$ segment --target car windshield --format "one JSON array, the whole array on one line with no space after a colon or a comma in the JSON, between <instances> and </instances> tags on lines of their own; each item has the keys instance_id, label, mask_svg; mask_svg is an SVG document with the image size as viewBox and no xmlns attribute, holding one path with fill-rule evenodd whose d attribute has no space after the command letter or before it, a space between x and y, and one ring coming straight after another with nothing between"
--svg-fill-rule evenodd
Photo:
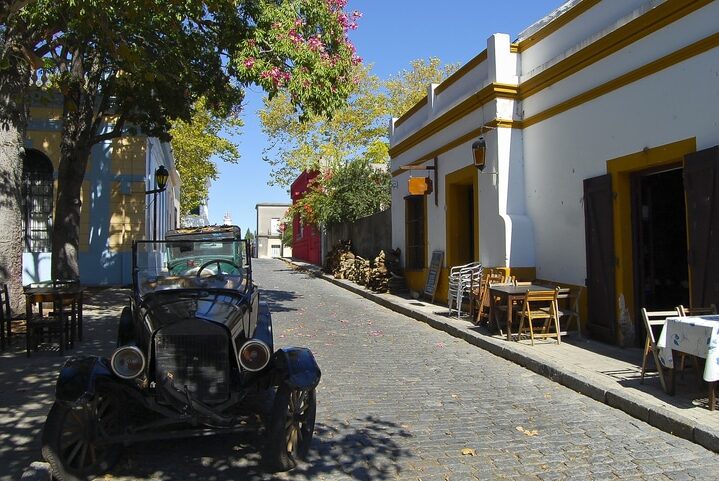
<instances>
[{"instance_id":1,"label":"car windshield","mask_svg":"<svg viewBox=\"0 0 719 481\"><path fill-rule=\"evenodd\" d=\"M137 241L134 251L135 282L141 296L151 292L178 289L224 289L241 290L246 285L245 242L241 240L225 240L221 239L203 240L183 240L178 239L169 241Z\"/></svg>"}]
</instances>

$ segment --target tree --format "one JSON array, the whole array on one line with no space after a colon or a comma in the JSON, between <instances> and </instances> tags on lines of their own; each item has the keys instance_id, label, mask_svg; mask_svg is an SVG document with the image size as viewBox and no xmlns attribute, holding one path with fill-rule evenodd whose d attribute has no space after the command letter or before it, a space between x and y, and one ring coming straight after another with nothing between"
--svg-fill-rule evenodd
<instances>
[{"instance_id":1,"label":"tree","mask_svg":"<svg viewBox=\"0 0 719 481\"><path fill-rule=\"evenodd\" d=\"M194 108L194 114L189 122L179 119L173 122L170 132L176 167L180 175L182 183L180 203L181 214L185 215L207 201L210 181L218 179L218 170L212 159L215 155L225 162L236 163L240 156L239 148L229 140L220 136L220 132L227 136L238 132L242 124L242 120L233 115L226 117L217 117L207 107L205 98L198 101Z\"/></svg>"},{"instance_id":2,"label":"tree","mask_svg":"<svg viewBox=\"0 0 719 481\"><path fill-rule=\"evenodd\" d=\"M224 116L240 107L244 88L255 82L272 96L285 91L301 117L316 113L329 114L343 103L351 87L344 80L352 64L359 62L345 32L356 25L343 10L347 0L307 0L238 2L233 0L167 2L163 0L134 1L130 0L36 0L32 2L14 2L18 7L11 16L3 9L4 31L10 31L17 25L33 25L40 33L39 38L23 37L13 43L16 50L31 52L28 62L17 55L8 72L26 81L17 70L28 67L30 61L42 57L42 65L32 64L33 71L47 81L46 86L58 90L63 95L63 124L53 238L53 277L78 278L77 252L79 245L80 190L92 146L101 141L138 132L168 140L171 119L189 120L198 99L204 96L213 115Z\"/></svg>"},{"instance_id":3,"label":"tree","mask_svg":"<svg viewBox=\"0 0 719 481\"><path fill-rule=\"evenodd\" d=\"M411 70L405 70L383 82L371 73L371 67L357 65L352 73L356 80L347 105L336 112L332 118L313 116L303 122L292 108L288 98L280 95L266 101L260 115L264 131L272 142L265 152L265 158L273 167L271 184L287 186L304 170L322 172L310 184L305 196L291 208L291 215L299 215L305 221L316 225L350 221L372 214L389 205L391 177L387 172L389 141L387 127L390 117L399 117L424 96L430 83L439 83L457 69L457 65L442 66L438 58L411 61ZM385 170L378 170L375 166L384 166Z\"/></svg>"},{"instance_id":4,"label":"tree","mask_svg":"<svg viewBox=\"0 0 719 481\"><path fill-rule=\"evenodd\" d=\"M22 296L22 254L23 250L22 235L22 161L24 157L23 145L27 124L27 109L25 105L30 76L31 65L38 65L35 56L26 46L35 44L43 32L31 21L22 17L20 13L29 0L3 1L0 5L0 223L2 230L0 237L0 280L9 284L13 309L18 310Z\"/></svg>"},{"instance_id":5,"label":"tree","mask_svg":"<svg viewBox=\"0 0 719 481\"><path fill-rule=\"evenodd\" d=\"M291 221L285 220L280 224L281 241L283 246L292 247L293 239L293 225ZM288 217L285 215L285 219Z\"/></svg>"},{"instance_id":6,"label":"tree","mask_svg":"<svg viewBox=\"0 0 719 481\"><path fill-rule=\"evenodd\" d=\"M296 201L289 210L288 218L300 217L305 224L324 225L329 225L342 222L351 222L379 211L389 206L391 198L390 191L391 175L385 168L371 165L367 159L359 158L344 166L337 167L333 170L326 170L320 175L311 181L304 196Z\"/></svg>"},{"instance_id":7,"label":"tree","mask_svg":"<svg viewBox=\"0 0 719 481\"><path fill-rule=\"evenodd\" d=\"M410 109L427 94L429 84L440 83L458 69L459 64L450 64L442 66L439 58L433 57L427 59L417 59L410 62L411 69L402 70L397 74L389 77L384 83L387 112L393 117L399 117Z\"/></svg>"},{"instance_id":8,"label":"tree","mask_svg":"<svg viewBox=\"0 0 719 481\"><path fill-rule=\"evenodd\" d=\"M374 163L387 163L387 131L385 98L379 93L381 86L379 79L371 73L371 66L358 65L352 70L353 85L348 104L334 113L331 119L321 115L313 115L303 119L293 108L287 95L279 95L265 100L264 108L259 111L263 130L271 140L264 152L264 158L272 167L270 184L286 187L303 171L337 168L356 159L365 158Z\"/></svg>"},{"instance_id":9,"label":"tree","mask_svg":"<svg viewBox=\"0 0 719 481\"><path fill-rule=\"evenodd\" d=\"M253 233L251 232L249 228L248 227L244 235L245 240L249 243L253 243L255 237Z\"/></svg>"}]
</instances>

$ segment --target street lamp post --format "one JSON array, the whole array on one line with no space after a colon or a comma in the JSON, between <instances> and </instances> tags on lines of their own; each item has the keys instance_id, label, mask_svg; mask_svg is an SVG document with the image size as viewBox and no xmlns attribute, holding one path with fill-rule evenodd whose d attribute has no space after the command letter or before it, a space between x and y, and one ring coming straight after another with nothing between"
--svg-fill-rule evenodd
<instances>
[{"instance_id":1,"label":"street lamp post","mask_svg":"<svg viewBox=\"0 0 719 481\"><path fill-rule=\"evenodd\" d=\"M145 191L145 194L153 194L153 233L152 240L157 240L157 194L166 190L167 181L170 174L162 164L155 170L154 176L155 180L155 188L151 190Z\"/></svg>"}]
</instances>

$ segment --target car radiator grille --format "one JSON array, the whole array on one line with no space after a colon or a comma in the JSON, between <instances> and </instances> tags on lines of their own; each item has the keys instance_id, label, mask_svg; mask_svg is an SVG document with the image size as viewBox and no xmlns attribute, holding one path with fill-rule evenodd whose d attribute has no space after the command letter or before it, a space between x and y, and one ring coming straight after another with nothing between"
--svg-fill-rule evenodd
<instances>
[{"instance_id":1,"label":"car radiator grille","mask_svg":"<svg viewBox=\"0 0 719 481\"><path fill-rule=\"evenodd\" d=\"M161 329L155 336L156 379L161 380L169 379L175 389L181 392L189 391L191 398L208 403L225 401L229 395L229 341L225 330L207 322L192 320L171 325Z\"/></svg>"}]
</instances>

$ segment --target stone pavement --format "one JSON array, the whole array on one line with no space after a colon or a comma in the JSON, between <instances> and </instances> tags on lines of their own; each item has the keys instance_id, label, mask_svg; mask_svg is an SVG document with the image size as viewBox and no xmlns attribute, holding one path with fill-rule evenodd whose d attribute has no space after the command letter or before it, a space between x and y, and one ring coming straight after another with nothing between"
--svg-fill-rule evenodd
<instances>
[{"instance_id":1,"label":"stone pavement","mask_svg":"<svg viewBox=\"0 0 719 481\"><path fill-rule=\"evenodd\" d=\"M642 350L638 348L621 348L583 338L564 337L561 346L553 342L536 342L532 347L528 341L508 342L505 337L490 333L486 328L474 325L465 318L449 317L447 308L421 300L390 294L376 294L359 285L324 274L318 266L295 259L283 259L295 267L302 269L395 311L439 329L491 353L516 363L605 404L609 405L664 431L694 442L719 453L719 410L709 411L706 387L699 385L693 372L684 379L677 374L676 396L670 396L663 391L655 371L645 374L645 384L640 383Z\"/></svg>"},{"instance_id":2,"label":"stone pavement","mask_svg":"<svg viewBox=\"0 0 719 481\"><path fill-rule=\"evenodd\" d=\"M258 448L262 435L231 435L146 443L129 446L120 464L105 478L120 481L186 481L190 479L261 481L269 479L306 481L417 480L457 481L506 479L542 481L555 479L588 480L630 479L647 481L716 480L717 455L694 443L664 433L647 424L466 342L448 327L450 335L427 324L399 314L309 274L273 259L259 259L253 266L261 294L273 313L275 347L291 345L308 346L315 354L324 373L318 391L318 419L309 461L291 472L270 477L261 467ZM0 353L0 481L50 479L39 451L40 430L52 402L55 378L63 358L51 350L24 357L22 338L8 351ZM95 290L87 298L85 341L65 356L88 354L107 355L113 351L117 318L129 291L120 289ZM429 317L446 320L444 307L421 304ZM495 338L497 345L519 349L521 345ZM553 347L549 344L526 349L530 355ZM468 322L451 320L448 325L467 326ZM597 387L596 379L586 382Z\"/></svg>"}]
</instances>

